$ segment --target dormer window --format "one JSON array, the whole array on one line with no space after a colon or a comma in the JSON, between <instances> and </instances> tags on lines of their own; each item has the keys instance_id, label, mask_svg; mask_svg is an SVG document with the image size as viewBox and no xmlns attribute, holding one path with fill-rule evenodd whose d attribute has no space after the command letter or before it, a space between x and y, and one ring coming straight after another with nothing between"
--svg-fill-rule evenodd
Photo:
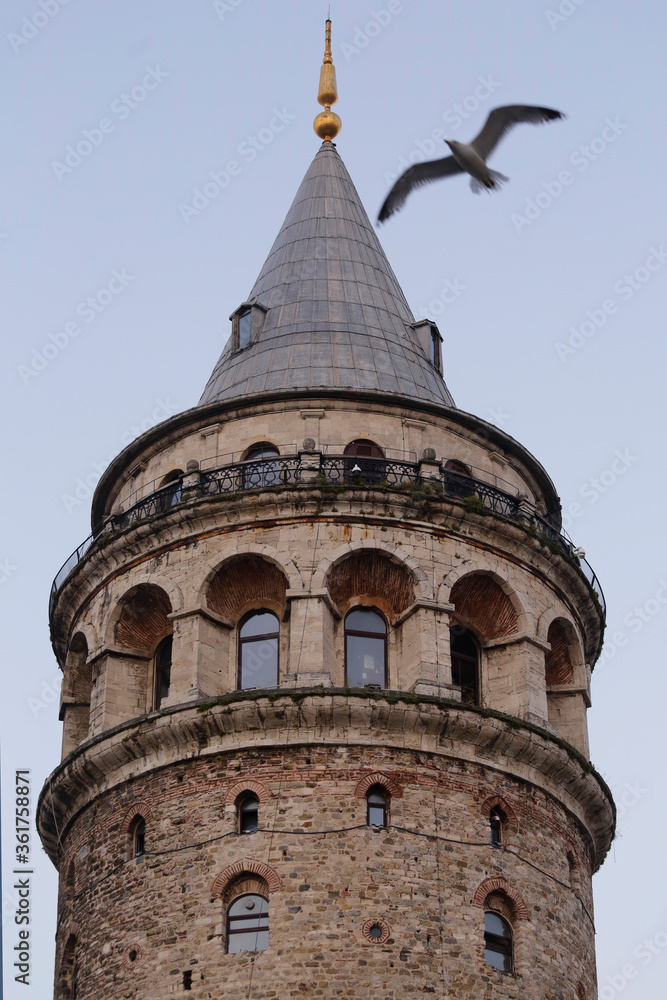
<instances>
[{"instance_id":1,"label":"dormer window","mask_svg":"<svg viewBox=\"0 0 667 1000\"><path fill-rule=\"evenodd\" d=\"M430 320L421 320L413 325L418 341L424 353L432 365L442 374L442 353L441 349L442 341L442 337L436 324Z\"/></svg>"},{"instance_id":2,"label":"dormer window","mask_svg":"<svg viewBox=\"0 0 667 1000\"><path fill-rule=\"evenodd\" d=\"M441 363L440 336L436 329L432 327L431 329L430 342L431 354L430 359L432 364L440 370L442 367Z\"/></svg>"},{"instance_id":3,"label":"dormer window","mask_svg":"<svg viewBox=\"0 0 667 1000\"><path fill-rule=\"evenodd\" d=\"M243 350L255 342L260 334L267 308L258 302L247 302L241 304L230 317L232 324L232 339L233 351Z\"/></svg>"},{"instance_id":4,"label":"dormer window","mask_svg":"<svg viewBox=\"0 0 667 1000\"><path fill-rule=\"evenodd\" d=\"M242 310L237 317L237 348L240 349L247 347L250 343L251 331L251 309L249 307Z\"/></svg>"}]
</instances>

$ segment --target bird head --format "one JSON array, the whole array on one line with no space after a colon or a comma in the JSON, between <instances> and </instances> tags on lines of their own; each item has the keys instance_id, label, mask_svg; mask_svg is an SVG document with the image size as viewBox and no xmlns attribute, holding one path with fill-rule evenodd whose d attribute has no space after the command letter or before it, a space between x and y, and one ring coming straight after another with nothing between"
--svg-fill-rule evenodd
<instances>
[{"instance_id":1,"label":"bird head","mask_svg":"<svg viewBox=\"0 0 667 1000\"><path fill-rule=\"evenodd\" d=\"M447 144L452 151L456 148L458 148L460 144L457 141L453 140L444 139L445 144Z\"/></svg>"}]
</instances>

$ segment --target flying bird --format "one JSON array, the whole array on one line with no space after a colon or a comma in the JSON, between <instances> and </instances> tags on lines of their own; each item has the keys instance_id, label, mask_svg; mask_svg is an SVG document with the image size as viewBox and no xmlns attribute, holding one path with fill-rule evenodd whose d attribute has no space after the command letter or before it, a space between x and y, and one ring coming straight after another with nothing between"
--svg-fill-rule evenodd
<instances>
[{"instance_id":1,"label":"flying bird","mask_svg":"<svg viewBox=\"0 0 667 1000\"><path fill-rule=\"evenodd\" d=\"M449 147L452 155L435 160L414 164L400 176L390 191L379 213L378 222L383 222L402 207L412 189L438 179L467 172L471 177L470 186L474 193L494 190L510 179L506 176L489 168L485 162L504 136L516 125L523 123L538 124L567 117L562 112L548 108L522 105L508 105L493 109L489 114L481 131L469 145L453 140L444 140Z\"/></svg>"}]
</instances>

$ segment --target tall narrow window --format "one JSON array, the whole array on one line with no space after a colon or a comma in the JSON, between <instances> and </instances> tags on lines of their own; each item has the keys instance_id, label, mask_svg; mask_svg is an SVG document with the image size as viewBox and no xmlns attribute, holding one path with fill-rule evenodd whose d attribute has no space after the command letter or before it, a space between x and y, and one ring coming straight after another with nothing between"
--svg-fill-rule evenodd
<instances>
[{"instance_id":1,"label":"tall narrow window","mask_svg":"<svg viewBox=\"0 0 667 1000\"><path fill-rule=\"evenodd\" d=\"M164 701L169 695L172 657L173 636L170 635L161 641L156 650L155 659L154 702L155 711L159 709Z\"/></svg>"},{"instance_id":2,"label":"tall narrow window","mask_svg":"<svg viewBox=\"0 0 667 1000\"><path fill-rule=\"evenodd\" d=\"M237 317L237 350L249 346L251 334L251 322L252 320L250 308L246 308L239 313Z\"/></svg>"},{"instance_id":3,"label":"tall narrow window","mask_svg":"<svg viewBox=\"0 0 667 1000\"><path fill-rule=\"evenodd\" d=\"M138 857L145 855L146 826L145 818L139 817L136 822L133 829L133 856Z\"/></svg>"},{"instance_id":4,"label":"tall narrow window","mask_svg":"<svg viewBox=\"0 0 667 1000\"><path fill-rule=\"evenodd\" d=\"M238 832L241 834L252 834L257 832L258 828L258 815L259 801L257 797L254 793L249 792L242 795L238 801L237 807L238 817Z\"/></svg>"},{"instance_id":5,"label":"tall narrow window","mask_svg":"<svg viewBox=\"0 0 667 1000\"><path fill-rule=\"evenodd\" d=\"M441 357L441 341L439 333L432 328L430 335L430 345L431 349L430 353L431 355L430 359L432 364L438 368L438 370L442 370Z\"/></svg>"},{"instance_id":6,"label":"tall narrow window","mask_svg":"<svg viewBox=\"0 0 667 1000\"><path fill-rule=\"evenodd\" d=\"M348 687L362 687L369 686L385 688L387 681L387 627L384 618L375 610L368 608L355 608L345 617L345 657L346 683Z\"/></svg>"},{"instance_id":7,"label":"tall narrow window","mask_svg":"<svg viewBox=\"0 0 667 1000\"><path fill-rule=\"evenodd\" d=\"M235 899L229 907L227 918L227 953L252 952L267 950L269 946L269 901L260 895L252 894L246 894Z\"/></svg>"},{"instance_id":8,"label":"tall narrow window","mask_svg":"<svg viewBox=\"0 0 667 1000\"><path fill-rule=\"evenodd\" d=\"M382 827L383 828L387 826L387 795L384 789L381 785L374 785L369 790L367 794L367 824L370 826Z\"/></svg>"},{"instance_id":9,"label":"tall narrow window","mask_svg":"<svg viewBox=\"0 0 667 1000\"><path fill-rule=\"evenodd\" d=\"M493 809L490 815L490 841L493 846L502 846L502 818L500 813L497 809Z\"/></svg>"},{"instance_id":10,"label":"tall narrow window","mask_svg":"<svg viewBox=\"0 0 667 1000\"><path fill-rule=\"evenodd\" d=\"M452 626L450 633L451 662L452 666L452 685L460 690L462 704L479 704L479 655L477 643L472 633L468 630L460 626Z\"/></svg>"},{"instance_id":11,"label":"tall narrow window","mask_svg":"<svg viewBox=\"0 0 667 1000\"><path fill-rule=\"evenodd\" d=\"M276 615L269 611L261 610L253 612L243 621L239 633L239 688L243 690L255 688L269 688L276 687L278 683L279 645L279 622Z\"/></svg>"},{"instance_id":12,"label":"tall narrow window","mask_svg":"<svg viewBox=\"0 0 667 1000\"><path fill-rule=\"evenodd\" d=\"M486 963L504 972L513 972L513 955L512 934L509 924L499 915L488 910L485 914L485 944L484 955Z\"/></svg>"},{"instance_id":13,"label":"tall narrow window","mask_svg":"<svg viewBox=\"0 0 667 1000\"><path fill-rule=\"evenodd\" d=\"M174 469L165 476L159 486L156 498L156 511L164 511L181 502L182 496L182 478L184 474L183 469Z\"/></svg>"}]
</instances>

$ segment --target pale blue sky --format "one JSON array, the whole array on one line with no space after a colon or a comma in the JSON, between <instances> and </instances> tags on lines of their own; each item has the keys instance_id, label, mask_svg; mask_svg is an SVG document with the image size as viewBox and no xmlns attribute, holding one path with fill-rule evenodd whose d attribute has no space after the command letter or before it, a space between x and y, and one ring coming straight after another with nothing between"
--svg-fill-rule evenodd
<instances>
[{"instance_id":1,"label":"pale blue sky","mask_svg":"<svg viewBox=\"0 0 667 1000\"><path fill-rule=\"evenodd\" d=\"M446 379L458 405L496 423L531 449L552 475L566 508L573 504L570 532L587 553L604 586L609 610L609 655L595 673L590 727L593 762L628 805L620 819L618 840L595 884L600 993L603 1000L663 1000L667 958L661 949L647 961L634 951L667 927L663 893L655 890L664 869L663 714L666 607L655 597L667 576L662 504L663 491L665 339L661 330L667 283L667 223L665 219L665 4L655 0L633 5L619 0L472 0L458 4L393 0L389 17L385 0L340 0L331 6L343 128L337 146L373 218L400 163L441 128L463 142L475 136L491 106L516 102L541 104L567 111L568 121L517 130L499 147L490 164L512 178L500 194L475 198L461 177L420 190L379 234L415 314L428 311L443 331ZM48 641L47 600L52 576L89 530L89 502L74 495L147 423L196 403L228 334L228 315L246 297L318 144L312 130L326 6L304 1L223 0L71 0L22 42L22 19L40 11L38 0L5 0L0 15L0 125L4 139L0 248L5 358L1 380L6 434L0 578L4 659L2 734L5 783L15 767L31 767L36 789L59 759L60 728L52 685L57 669ZM38 962L31 991L9 986L6 998L50 996L55 908L55 874L35 840ZM218 197L194 216L180 208L232 159L241 166ZM90 155L66 172L56 164L104 120ZM622 967L630 963L637 973L621 991ZM54 335L43 371L35 357ZM123 99L147 79L142 101ZM248 137L259 136L253 158Z\"/></svg>"}]
</instances>

